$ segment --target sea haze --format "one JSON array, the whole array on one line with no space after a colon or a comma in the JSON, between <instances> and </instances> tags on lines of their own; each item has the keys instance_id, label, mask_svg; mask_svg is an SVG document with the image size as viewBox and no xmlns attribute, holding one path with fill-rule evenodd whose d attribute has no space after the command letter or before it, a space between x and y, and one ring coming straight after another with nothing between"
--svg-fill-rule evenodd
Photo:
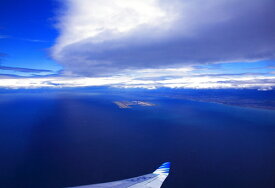
<instances>
[{"instance_id":1,"label":"sea haze","mask_svg":"<svg viewBox=\"0 0 275 188\"><path fill-rule=\"evenodd\" d=\"M0 107L0 186L7 188L53 188L98 183L128 178L150 173L162 163L168 161L172 163L170 175L164 183L162 188L178 188L182 187L195 188L275 188L275 112L272 106L274 99L272 91L239 90L229 91L218 90L207 99L207 91L193 90L184 91L174 90L165 91L161 90L133 90L98 88L66 89L1 90ZM152 106L135 105L130 108L119 108L113 101L138 101L148 101ZM246 99L245 95L250 100L259 101L265 97L266 108L261 105L237 105L239 99Z\"/></svg>"}]
</instances>

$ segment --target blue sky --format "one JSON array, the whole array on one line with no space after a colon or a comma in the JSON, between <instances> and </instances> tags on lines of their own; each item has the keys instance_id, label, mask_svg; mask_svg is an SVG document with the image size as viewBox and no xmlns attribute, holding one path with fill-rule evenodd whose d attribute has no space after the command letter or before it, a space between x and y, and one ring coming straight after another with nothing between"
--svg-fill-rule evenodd
<instances>
[{"instance_id":1,"label":"blue sky","mask_svg":"<svg viewBox=\"0 0 275 188\"><path fill-rule=\"evenodd\" d=\"M199 0L131 0L119 0L115 1L105 0L58 0L46 0L42 1L24 0L19 1L7 0L1 3L0 18L0 87L18 88L23 87L72 87L95 86L100 85L118 87L140 87L152 89L160 87L185 88L255 88L264 90L272 89L275 85L275 47L274 38L275 24L274 1L268 0L219 1L207 0L203 3Z\"/></svg>"},{"instance_id":2,"label":"blue sky","mask_svg":"<svg viewBox=\"0 0 275 188\"><path fill-rule=\"evenodd\" d=\"M20 1L10 0L1 2L0 23L1 23L0 30L0 36L2 36L0 46L1 52L7 54L2 60L2 65L14 67L21 67L37 69L44 69L56 71L61 69L62 67L49 57L48 50L54 43L57 36L57 30L53 27L54 21L54 12L57 8L57 3L54 1L46 0L40 1L24 0ZM23 74L19 72L18 74Z\"/></svg>"}]
</instances>

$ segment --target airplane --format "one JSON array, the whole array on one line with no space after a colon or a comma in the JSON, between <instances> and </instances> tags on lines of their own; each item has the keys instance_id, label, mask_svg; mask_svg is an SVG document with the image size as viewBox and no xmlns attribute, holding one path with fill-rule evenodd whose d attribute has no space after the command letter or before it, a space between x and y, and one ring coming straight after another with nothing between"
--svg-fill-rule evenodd
<instances>
[{"instance_id":1,"label":"airplane","mask_svg":"<svg viewBox=\"0 0 275 188\"><path fill-rule=\"evenodd\" d=\"M69 188L160 188L165 180L169 174L170 166L170 162L165 162L167 163L164 163L157 169L152 173L128 179L116 181L105 183L96 184L71 187Z\"/></svg>"}]
</instances>

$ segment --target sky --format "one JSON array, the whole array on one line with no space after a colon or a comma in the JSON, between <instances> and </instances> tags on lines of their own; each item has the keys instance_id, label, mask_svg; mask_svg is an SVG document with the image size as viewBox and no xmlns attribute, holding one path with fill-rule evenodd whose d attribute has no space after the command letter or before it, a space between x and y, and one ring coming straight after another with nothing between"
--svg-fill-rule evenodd
<instances>
[{"instance_id":1,"label":"sky","mask_svg":"<svg viewBox=\"0 0 275 188\"><path fill-rule=\"evenodd\" d=\"M45 0L41 1L25 0L18 1L12 0L5 0L0 3L0 87L10 88L72 87L101 86L156 89L160 87L205 89L214 88L250 88L262 90L270 90L275 88L275 2L271 0L218 0L75 0Z\"/></svg>"}]
</instances>

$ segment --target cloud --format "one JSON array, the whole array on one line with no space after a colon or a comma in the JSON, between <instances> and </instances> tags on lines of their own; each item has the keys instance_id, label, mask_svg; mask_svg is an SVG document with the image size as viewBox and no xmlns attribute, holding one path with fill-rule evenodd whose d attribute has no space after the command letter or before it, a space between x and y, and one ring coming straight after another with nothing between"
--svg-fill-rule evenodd
<instances>
[{"instance_id":1,"label":"cloud","mask_svg":"<svg viewBox=\"0 0 275 188\"><path fill-rule=\"evenodd\" d=\"M22 38L13 38L16 39L28 42L41 43L48 43L51 41L36 39Z\"/></svg>"},{"instance_id":2,"label":"cloud","mask_svg":"<svg viewBox=\"0 0 275 188\"><path fill-rule=\"evenodd\" d=\"M0 79L5 78L21 78L23 77L18 75L12 74L0 74Z\"/></svg>"},{"instance_id":3,"label":"cloud","mask_svg":"<svg viewBox=\"0 0 275 188\"><path fill-rule=\"evenodd\" d=\"M10 74L0 73L0 79L5 78L12 78L10 79L16 78L20 79L20 78L24 79L22 78L47 78L60 77L60 74L58 73L49 74L45 75L38 75L36 74L24 75Z\"/></svg>"},{"instance_id":4,"label":"cloud","mask_svg":"<svg viewBox=\"0 0 275 188\"><path fill-rule=\"evenodd\" d=\"M37 39L23 38L17 37L6 35L1 35L0 33L0 39L6 39L19 40L28 42L41 43L49 43L50 41L45 40Z\"/></svg>"},{"instance_id":5,"label":"cloud","mask_svg":"<svg viewBox=\"0 0 275 188\"><path fill-rule=\"evenodd\" d=\"M220 62L226 62L255 61L263 59L275 59L275 53L274 33L275 27L275 12L273 8L275 4L274 0L234 0L230 1L222 0L218 1L214 0L118 0L112 1L108 0L64 0L64 8L63 13L59 18L59 23L56 27L60 30L60 35L55 44L52 55L66 70L79 75L89 76L100 75L112 75L122 70L151 68L163 68L186 65L196 65Z\"/></svg>"},{"instance_id":6,"label":"cloud","mask_svg":"<svg viewBox=\"0 0 275 188\"><path fill-rule=\"evenodd\" d=\"M4 66L0 65L0 70L8 70L20 72L31 73L48 73L52 72L51 70L39 69L24 68L20 67L14 67Z\"/></svg>"},{"instance_id":7,"label":"cloud","mask_svg":"<svg viewBox=\"0 0 275 188\"><path fill-rule=\"evenodd\" d=\"M104 86L122 88L139 88L154 89L163 87L170 88L181 88L204 89L236 88L235 89L241 88L258 89L263 90L275 88L275 76L261 73L225 74L200 74L196 73L191 69L182 68L174 69L168 68L170 69L142 69L128 75L127 70L125 74L119 74L111 76L99 77L68 76L57 76L23 77L13 77L5 75L0 80L0 87L9 88L30 88L51 87L55 88L70 87L81 87ZM140 74L145 75L141 78ZM162 76L167 75L169 76Z\"/></svg>"}]
</instances>

